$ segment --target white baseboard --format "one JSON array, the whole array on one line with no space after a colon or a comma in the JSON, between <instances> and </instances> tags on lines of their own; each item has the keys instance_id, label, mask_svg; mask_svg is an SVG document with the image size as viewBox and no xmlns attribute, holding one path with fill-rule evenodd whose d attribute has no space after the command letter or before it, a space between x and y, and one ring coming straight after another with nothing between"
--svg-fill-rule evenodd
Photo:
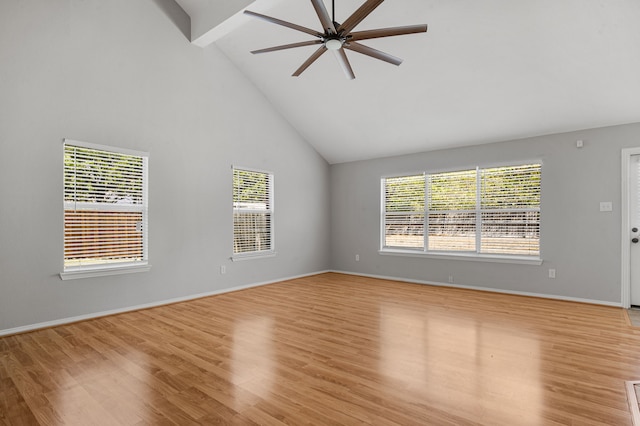
<instances>
[{"instance_id":1,"label":"white baseboard","mask_svg":"<svg viewBox=\"0 0 640 426\"><path fill-rule=\"evenodd\" d=\"M481 287L412 279L335 270L326 270L289 277L285 277L268 281L254 283L176 298L111 310L70 317L6 329L0 329L0 337L28 332L37 330L101 317L182 302L266 285L284 281L332 272L341 274L374 278L418 284L465 289L542 298L575 302L616 307L623 307L621 303L546 294L498 289L485 287Z\"/></svg>"},{"instance_id":2,"label":"white baseboard","mask_svg":"<svg viewBox=\"0 0 640 426\"><path fill-rule=\"evenodd\" d=\"M40 329L53 327L96 318L128 312L145 309L207 297L266 285L284 281L326 273L332 271L320 271L291 277L286 277L268 281L254 283L197 294L138 305L132 306L71 317L6 329L0 329L0 337L5 336L33 331Z\"/></svg>"},{"instance_id":3,"label":"white baseboard","mask_svg":"<svg viewBox=\"0 0 640 426\"><path fill-rule=\"evenodd\" d=\"M516 295L541 298L575 302L615 307L623 307L622 303L587 299L556 295L508 290L485 287L463 285L422 280L417 280L397 277L358 273L345 271L333 270L331 272L349 275L368 277L403 282L418 284L473 290L483 291L496 293Z\"/></svg>"}]
</instances>

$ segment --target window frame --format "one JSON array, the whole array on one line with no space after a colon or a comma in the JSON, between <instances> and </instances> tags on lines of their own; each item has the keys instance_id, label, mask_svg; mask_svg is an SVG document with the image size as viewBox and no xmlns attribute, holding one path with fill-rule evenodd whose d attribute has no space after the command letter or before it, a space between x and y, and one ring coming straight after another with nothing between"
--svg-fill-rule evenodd
<instances>
[{"instance_id":1,"label":"window frame","mask_svg":"<svg viewBox=\"0 0 640 426\"><path fill-rule=\"evenodd\" d=\"M142 213L142 255L139 261L128 261L108 263L96 263L83 265L65 266L66 258L63 254L62 271L59 275L62 280L76 279L133 273L150 271L148 238L149 234L148 218L149 214L148 184L149 180L149 153L130 149L92 143L64 138L62 146L63 158L63 252L65 251L66 238L65 223L67 210L86 209L101 212L111 211L124 212L128 211ZM140 157L142 161L142 184L141 195L142 203L138 205L124 205L117 207L109 202L104 204L87 202L65 201L64 184L66 166L64 162L66 146L71 146L118 154ZM68 208L73 206L73 209Z\"/></svg>"},{"instance_id":2,"label":"window frame","mask_svg":"<svg viewBox=\"0 0 640 426\"><path fill-rule=\"evenodd\" d=\"M269 171L254 168L231 165L232 175L232 252L231 261L242 261L246 260L267 258L276 256L275 243L275 229L274 182L274 173ZM269 248L263 250L244 252L235 252L236 228L236 214L241 213L250 214L259 212L269 215ZM236 190L235 181L235 171L237 170L266 175L268 180L268 208L264 209L251 209L236 207L234 199Z\"/></svg>"},{"instance_id":3,"label":"window frame","mask_svg":"<svg viewBox=\"0 0 640 426\"><path fill-rule=\"evenodd\" d=\"M403 174L387 175L380 178L381 185L380 212L380 244L378 253L384 255L444 259L450 259L474 261L538 265L542 264L542 247L541 243L542 225L541 215L542 197L542 177L540 181L540 202L537 209L518 208L514 209L483 209L481 205L482 200L481 193L481 181L477 178L476 185L476 204L473 210L468 210L475 215L474 245L476 250L467 251L429 250L428 240L429 232L429 214L435 211L429 209L429 176L434 175L455 172L475 171L478 178L482 175L483 170L500 168L519 167L529 165L539 165L541 177L544 166L540 158L527 161L472 166L453 169L411 172ZM387 235L385 227L387 223L386 218L386 179L424 176L424 210L413 212L424 216L422 240L422 245L409 247L391 246L385 245ZM482 236L482 214L496 212L511 212L516 210L520 212L529 211L537 211L539 215L538 224L540 237L538 255L526 255L495 253L481 253ZM439 213L446 213L451 211L442 211L434 210Z\"/></svg>"}]
</instances>

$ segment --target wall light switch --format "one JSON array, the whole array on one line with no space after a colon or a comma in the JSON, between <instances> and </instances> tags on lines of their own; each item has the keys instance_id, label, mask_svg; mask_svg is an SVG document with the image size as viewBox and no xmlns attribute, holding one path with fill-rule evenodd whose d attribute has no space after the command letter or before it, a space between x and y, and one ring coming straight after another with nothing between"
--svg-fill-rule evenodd
<instances>
[{"instance_id":1,"label":"wall light switch","mask_svg":"<svg viewBox=\"0 0 640 426\"><path fill-rule=\"evenodd\" d=\"M603 212L609 212L613 210L612 202L600 202L600 211Z\"/></svg>"}]
</instances>

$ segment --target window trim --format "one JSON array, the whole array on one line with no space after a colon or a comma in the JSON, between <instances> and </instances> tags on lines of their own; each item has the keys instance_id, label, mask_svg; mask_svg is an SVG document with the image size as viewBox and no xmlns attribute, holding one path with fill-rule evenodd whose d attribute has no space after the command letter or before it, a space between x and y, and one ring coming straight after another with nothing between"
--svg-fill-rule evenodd
<instances>
[{"instance_id":1,"label":"window trim","mask_svg":"<svg viewBox=\"0 0 640 426\"><path fill-rule=\"evenodd\" d=\"M235 221L234 216L236 212L242 213L244 209L233 207L233 193L235 189L233 185L233 176L235 170L240 170L268 175L269 183L268 189L269 195L269 209L263 210L270 214L270 227L269 231L270 237L270 248L266 250L238 253L233 252L233 247L232 254L230 258L233 262L274 257L278 254L275 249L275 223L274 219L275 215L274 192L274 173L270 171L247 167L231 165L232 185L232 246L235 239ZM250 210L245 212L255 212L260 210Z\"/></svg>"},{"instance_id":2,"label":"window trim","mask_svg":"<svg viewBox=\"0 0 640 426\"><path fill-rule=\"evenodd\" d=\"M61 280L70 280L106 276L127 274L131 273L146 272L150 271L151 265L148 263L142 264L123 263L118 265L94 267L89 266L85 267L81 270L77 269L66 271L59 274Z\"/></svg>"},{"instance_id":3,"label":"window trim","mask_svg":"<svg viewBox=\"0 0 640 426\"><path fill-rule=\"evenodd\" d=\"M100 264L66 267L64 265L64 254L62 257L62 272L59 273L61 280L81 279L86 278L144 272L150 271L148 236L149 232L148 217L149 204L148 191L149 167L149 152L140 151L124 148L87 142L64 138L62 142L63 154L64 159L64 150L66 145L70 145L83 148L141 157L143 158L143 193L142 195L144 202L141 209L130 209L137 211L141 210L146 222L146 228L142 238L143 261L135 262L123 262L115 264ZM68 203L63 198L63 240L64 238L64 220L65 216L64 211ZM122 206L118 211L127 210L127 207ZM64 187L64 162L63 164L63 189ZM84 203L76 203L81 205Z\"/></svg>"},{"instance_id":4,"label":"window trim","mask_svg":"<svg viewBox=\"0 0 640 426\"><path fill-rule=\"evenodd\" d=\"M380 222L379 247L378 254L383 255L453 260L534 265L539 265L543 263L541 244L538 255L529 256L525 255L479 253L480 238L475 238L476 251L443 251L428 250L427 240L428 230L428 215L429 211L427 207L428 200L425 198L425 209L422 213L425 217L424 242L422 247L405 247L385 246L385 182L387 178L407 177L423 174L425 178L425 197L428 195L427 175L470 170L480 170L485 169L515 167L539 163L541 174L544 167L543 161L538 158L521 161L493 163L455 168L421 171L385 175L380 177ZM481 221L481 217L477 212L486 212L476 202L476 207L473 211L476 215L476 222ZM542 199L542 180L540 182L541 196L539 212L541 211ZM481 181L477 180L477 193L480 194ZM476 229L481 229L481 224L476 223ZM542 224L540 220L539 228L542 235ZM512 209L522 211L529 209Z\"/></svg>"},{"instance_id":5,"label":"window trim","mask_svg":"<svg viewBox=\"0 0 640 426\"><path fill-rule=\"evenodd\" d=\"M501 255L466 252L459 253L453 252L427 252L421 249L414 249L382 248L377 252L381 255L413 257L427 258L447 260L458 260L482 262L495 263L504 263L530 265L541 265L543 261L542 257L528 256Z\"/></svg>"}]
</instances>

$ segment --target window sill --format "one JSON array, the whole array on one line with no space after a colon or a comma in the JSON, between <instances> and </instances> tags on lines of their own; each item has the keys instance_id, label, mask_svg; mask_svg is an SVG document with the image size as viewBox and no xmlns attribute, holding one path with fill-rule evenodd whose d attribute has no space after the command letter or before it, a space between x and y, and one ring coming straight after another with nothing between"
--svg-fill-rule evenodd
<instances>
[{"instance_id":1,"label":"window sill","mask_svg":"<svg viewBox=\"0 0 640 426\"><path fill-rule=\"evenodd\" d=\"M274 257L278 254L274 251L265 251L263 252L256 252L245 254L237 254L232 256L231 258L232 262L241 261Z\"/></svg>"},{"instance_id":2,"label":"window sill","mask_svg":"<svg viewBox=\"0 0 640 426\"><path fill-rule=\"evenodd\" d=\"M151 269L151 265L147 264L141 265L128 265L89 267L68 270L59 274L62 280L69 280L105 276L117 275L143 272L147 272Z\"/></svg>"},{"instance_id":3,"label":"window sill","mask_svg":"<svg viewBox=\"0 0 640 426\"><path fill-rule=\"evenodd\" d=\"M498 263L505 263L531 265L541 265L543 261L541 258L537 257L522 256L494 255L467 253L462 254L449 252L443 253L428 253L421 251L394 249L382 249L377 252L382 255L429 258L436 259L457 260L483 262Z\"/></svg>"}]
</instances>

